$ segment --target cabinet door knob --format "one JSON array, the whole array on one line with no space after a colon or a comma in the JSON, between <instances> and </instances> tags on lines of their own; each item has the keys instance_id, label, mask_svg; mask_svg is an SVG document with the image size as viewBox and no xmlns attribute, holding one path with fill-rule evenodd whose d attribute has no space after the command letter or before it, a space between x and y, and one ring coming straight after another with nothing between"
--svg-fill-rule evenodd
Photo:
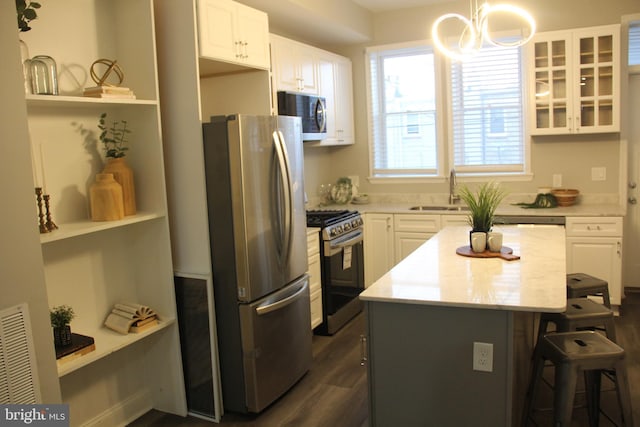
<instances>
[{"instance_id":1,"label":"cabinet door knob","mask_svg":"<svg viewBox=\"0 0 640 427\"><path fill-rule=\"evenodd\" d=\"M630 204L634 205L638 202L637 201L636 197L632 197L634 196L628 198L629 205Z\"/></svg>"}]
</instances>

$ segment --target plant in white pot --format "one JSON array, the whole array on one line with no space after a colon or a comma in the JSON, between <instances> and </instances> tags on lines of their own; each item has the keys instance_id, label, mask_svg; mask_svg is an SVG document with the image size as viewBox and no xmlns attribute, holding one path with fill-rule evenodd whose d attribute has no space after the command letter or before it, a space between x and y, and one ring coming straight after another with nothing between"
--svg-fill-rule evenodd
<instances>
[{"instance_id":1,"label":"plant in white pot","mask_svg":"<svg viewBox=\"0 0 640 427\"><path fill-rule=\"evenodd\" d=\"M482 232L486 233L492 230L494 220L495 212L500 203L505 199L506 193L499 183L492 182L488 182L481 184L475 192L471 190L466 186L462 186L459 190L459 196L467 205L470 211L468 221L472 229L470 233L477 232Z\"/></svg>"},{"instance_id":2,"label":"plant in white pot","mask_svg":"<svg viewBox=\"0 0 640 427\"><path fill-rule=\"evenodd\" d=\"M52 327L53 327L54 341L56 347L62 347L71 344L71 332L70 323L75 316L73 309L67 305L60 305L62 306L57 306L50 310L50 319Z\"/></svg>"}]
</instances>

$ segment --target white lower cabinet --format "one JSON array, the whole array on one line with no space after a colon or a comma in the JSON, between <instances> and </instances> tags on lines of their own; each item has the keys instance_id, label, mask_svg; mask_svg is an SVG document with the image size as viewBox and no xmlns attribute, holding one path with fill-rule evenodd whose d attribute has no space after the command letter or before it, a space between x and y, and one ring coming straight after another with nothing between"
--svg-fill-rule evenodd
<instances>
[{"instance_id":1,"label":"white lower cabinet","mask_svg":"<svg viewBox=\"0 0 640 427\"><path fill-rule=\"evenodd\" d=\"M307 228L307 235L308 270L309 275L311 320L311 330L322 323L322 300L321 277L320 250L319 228Z\"/></svg>"},{"instance_id":2,"label":"white lower cabinet","mask_svg":"<svg viewBox=\"0 0 640 427\"><path fill-rule=\"evenodd\" d=\"M455 214L453 215L441 215L441 228L449 226L464 226L469 225L469 214Z\"/></svg>"},{"instance_id":3,"label":"white lower cabinet","mask_svg":"<svg viewBox=\"0 0 640 427\"><path fill-rule=\"evenodd\" d=\"M379 214L373 213L364 215L364 240L365 276L365 287L369 286L377 280L394 266L394 221L393 214Z\"/></svg>"},{"instance_id":4,"label":"white lower cabinet","mask_svg":"<svg viewBox=\"0 0 640 427\"><path fill-rule=\"evenodd\" d=\"M394 217L394 239L395 261L396 264L405 258L416 249L438 232L441 228L441 220L440 215L425 215L403 214L396 214Z\"/></svg>"},{"instance_id":5,"label":"white lower cabinet","mask_svg":"<svg viewBox=\"0 0 640 427\"><path fill-rule=\"evenodd\" d=\"M611 302L614 305L620 305L622 296L621 273L622 247L622 217L568 217L566 223L566 247L567 273L584 273L608 281Z\"/></svg>"}]
</instances>

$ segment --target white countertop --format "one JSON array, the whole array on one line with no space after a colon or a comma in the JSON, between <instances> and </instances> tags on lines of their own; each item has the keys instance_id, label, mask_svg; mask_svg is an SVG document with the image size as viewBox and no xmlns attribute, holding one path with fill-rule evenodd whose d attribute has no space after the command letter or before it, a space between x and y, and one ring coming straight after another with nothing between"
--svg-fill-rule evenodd
<instances>
[{"instance_id":1,"label":"white countertop","mask_svg":"<svg viewBox=\"0 0 640 427\"><path fill-rule=\"evenodd\" d=\"M624 216L626 213L625 209L618 204L579 204L568 207L544 208L540 209L522 208L522 207L509 204L504 204L498 207L495 215L502 216L563 216L567 217L574 216ZM424 205L429 205L429 203L377 203L357 204L352 203L344 205L329 205L322 209L344 209L357 210L362 213L423 214L421 215L430 214L443 215L468 214L468 211L448 210L421 211L411 210L411 206ZM437 205L448 205L445 203L443 204L431 203Z\"/></svg>"},{"instance_id":2,"label":"white countertop","mask_svg":"<svg viewBox=\"0 0 640 427\"><path fill-rule=\"evenodd\" d=\"M431 305L517 311L563 312L566 305L566 264L564 228L559 226L499 226L494 231L504 232L503 244L513 249L513 253L520 256L520 260L508 261L498 258L474 258L457 255L456 248L469 245L469 226L444 228L359 295L365 301Z\"/></svg>"}]
</instances>

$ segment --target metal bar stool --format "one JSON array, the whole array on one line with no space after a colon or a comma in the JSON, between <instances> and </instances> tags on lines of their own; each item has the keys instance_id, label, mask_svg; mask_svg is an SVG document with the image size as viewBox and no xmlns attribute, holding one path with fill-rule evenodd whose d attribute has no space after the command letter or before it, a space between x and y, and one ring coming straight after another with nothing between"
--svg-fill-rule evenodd
<instances>
[{"instance_id":1,"label":"metal bar stool","mask_svg":"<svg viewBox=\"0 0 640 427\"><path fill-rule=\"evenodd\" d=\"M622 348L602 335L591 331L579 331L575 332L552 333L544 336L538 344L537 356L534 362L533 373L527 392L523 414L522 425L526 426L533 413L534 404L542 376L545 361L550 361L555 367L554 395L553 412L554 426L570 426L577 380L579 374L584 372L585 378L590 424L595 426L599 417L600 379L603 370L614 370L617 378L616 387L623 425L633 426L632 413L627 374L624 362L625 354Z\"/></svg>"},{"instance_id":2,"label":"metal bar stool","mask_svg":"<svg viewBox=\"0 0 640 427\"><path fill-rule=\"evenodd\" d=\"M566 280L567 292L567 298L576 298L585 297L591 295L598 296L602 296L604 305L608 308L611 308L610 297L608 287L608 282L602 279L597 278L584 273L573 273L571 274L567 274Z\"/></svg>"},{"instance_id":3,"label":"metal bar stool","mask_svg":"<svg viewBox=\"0 0 640 427\"><path fill-rule=\"evenodd\" d=\"M604 327L605 335L611 340L616 342L616 336L614 318L614 314L612 310L591 300L584 298L572 298L567 300L567 307L564 313L541 313L537 340L538 344L542 338L547 332L549 322L556 324L556 332L566 332L575 331L584 328Z\"/></svg>"}]
</instances>

